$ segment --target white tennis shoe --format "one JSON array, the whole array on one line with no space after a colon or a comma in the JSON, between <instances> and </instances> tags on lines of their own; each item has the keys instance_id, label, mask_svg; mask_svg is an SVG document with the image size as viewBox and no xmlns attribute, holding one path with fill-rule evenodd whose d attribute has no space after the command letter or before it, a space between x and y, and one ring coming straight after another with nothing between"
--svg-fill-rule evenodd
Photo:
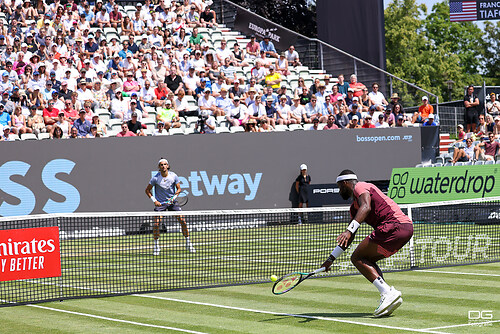
<instances>
[{"instance_id":1,"label":"white tennis shoe","mask_svg":"<svg viewBox=\"0 0 500 334\"><path fill-rule=\"evenodd\" d=\"M189 240L186 240L186 248L189 252L194 253L196 253L196 251L194 247L192 245Z\"/></svg>"},{"instance_id":2,"label":"white tennis shoe","mask_svg":"<svg viewBox=\"0 0 500 334\"><path fill-rule=\"evenodd\" d=\"M391 314L394 310L402 304L402 293L391 286L391 290L387 293L381 296L380 302L378 308L374 312L373 316L378 317L383 316Z\"/></svg>"},{"instance_id":3,"label":"white tennis shoe","mask_svg":"<svg viewBox=\"0 0 500 334\"><path fill-rule=\"evenodd\" d=\"M156 256L160 255L160 253L161 249L159 245L155 245L154 248L153 255Z\"/></svg>"}]
</instances>

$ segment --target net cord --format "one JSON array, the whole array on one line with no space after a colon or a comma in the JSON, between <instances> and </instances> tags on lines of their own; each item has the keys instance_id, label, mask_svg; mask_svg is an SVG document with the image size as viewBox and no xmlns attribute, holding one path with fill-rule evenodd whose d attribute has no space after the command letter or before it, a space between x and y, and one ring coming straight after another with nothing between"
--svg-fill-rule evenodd
<instances>
[{"instance_id":1,"label":"net cord","mask_svg":"<svg viewBox=\"0 0 500 334\"><path fill-rule=\"evenodd\" d=\"M332 212L345 212L349 206L337 206L335 207L299 208L263 209L226 210L207 210L193 211L185 210L180 213L176 211L172 211L156 212L152 211L140 212L87 212L83 213L77 212L71 213L49 214L40 214L24 216L18 216L0 217L0 223L5 222L21 220L42 219L56 219L64 217L85 218L104 217L102 218L119 216L134 217L180 216L178 215L201 216L239 215L246 215L255 214L259 215L264 214L299 213ZM473 203L479 203L495 201L500 201L500 196L484 198L459 200L410 204L399 204L400 208L410 210L414 208L432 207L450 205Z\"/></svg>"}]
</instances>

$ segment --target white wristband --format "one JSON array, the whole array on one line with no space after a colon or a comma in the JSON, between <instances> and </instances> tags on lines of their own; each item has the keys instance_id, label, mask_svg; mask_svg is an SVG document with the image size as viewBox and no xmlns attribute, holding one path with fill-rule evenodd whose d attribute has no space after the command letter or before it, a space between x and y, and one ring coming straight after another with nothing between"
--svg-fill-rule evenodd
<instances>
[{"instance_id":1,"label":"white wristband","mask_svg":"<svg viewBox=\"0 0 500 334\"><path fill-rule=\"evenodd\" d=\"M347 230L354 234L356 232L360 225L360 223L353 219L347 228Z\"/></svg>"},{"instance_id":2,"label":"white wristband","mask_svg":"<svg viewBox=\"0 0 500 334\"><path fill-rule=\"evenodd\" d=\"M151 199L153 203L157 201L155 197L154 196L150 196L152 197L149 199Z\"/></svg>"},{"instance_id":3,"label":"white wristband","mask_svg":"<svg viewBox=\"0 0 500 334\"><path fill-rule=\"evenodd\" d=\"M341 246L336 246L336 247L332 252L330 256L336 259L340 257L343 253L344 251L345 250L340 247Z\"/></svg>"},{"instance_id":4,"label":"white wristband","mask_svg":"<svg viewBox=\"0 0 500 334\"><path fill-rule=\"evenodd\" d=\"M176 194L172 197L172 201L177 200L175 199L179 196Z\"/></svg>"}]
</instances>

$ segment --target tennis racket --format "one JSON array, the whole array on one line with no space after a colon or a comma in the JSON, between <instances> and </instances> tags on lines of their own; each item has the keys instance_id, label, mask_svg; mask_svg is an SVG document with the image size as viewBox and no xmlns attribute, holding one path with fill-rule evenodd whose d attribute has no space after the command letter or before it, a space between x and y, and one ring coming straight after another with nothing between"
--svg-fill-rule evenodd
<instances>
[{"instance_id":1,"label":"tennis racket","mask_svg":"<svg viewBox=\"0 0 500 334\"><path fill-rule=\"evenodd\" d=\"M286 275L277 280L274 285L272 289L273 294L279 295L288 292L294 288L306 279L318 273L325 271L326 267L322 267L310 273L294 272Z\"/></svg>"},{"instance_id":2,"label":"tennis racket","mask_svg":"<svg viewBox=\"0 0 500 334\"><path fill-rule=\"evenodd\" d=\"M165 205L169 206L175 203L176 204L181 207L187 204L188 202L188 196L184 194L183 196L181 192L181 195L179 196L174 200L173 197L175 196L170 197L166 202L161 202L161 205Z\"/></svg>"}]
</instances>

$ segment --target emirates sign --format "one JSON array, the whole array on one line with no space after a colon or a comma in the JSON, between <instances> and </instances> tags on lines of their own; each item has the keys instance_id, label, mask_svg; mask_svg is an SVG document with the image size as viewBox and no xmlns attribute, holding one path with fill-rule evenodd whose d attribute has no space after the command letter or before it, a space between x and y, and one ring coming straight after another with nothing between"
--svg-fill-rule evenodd
<instances>
[{"instance_id":1,"label":"emirates sign","mask_svg":"<svg viewBox=\"0 0 500 334\"><path fill-rule=\"evenodd\" d=\"M7 281L23 279L54 277L61 276L60 246L59 239L59 227L44 227L42 228L36 228L5 230L0 230L0 281Z\"/></svg>"}]
</instances>

